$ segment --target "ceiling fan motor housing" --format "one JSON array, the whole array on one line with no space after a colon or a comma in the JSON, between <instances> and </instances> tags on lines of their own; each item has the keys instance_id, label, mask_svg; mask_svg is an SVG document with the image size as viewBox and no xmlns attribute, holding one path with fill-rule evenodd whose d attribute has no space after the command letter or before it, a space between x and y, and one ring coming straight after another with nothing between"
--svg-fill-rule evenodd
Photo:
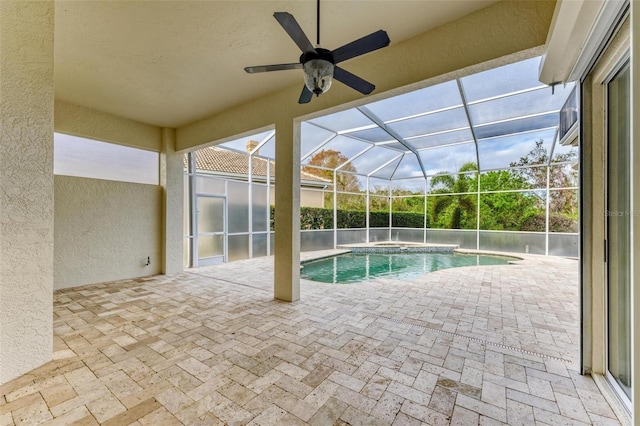
<instances>
[{"instance_id":1,"label":"ceiling fan motor housing","mask_svg":"<svg viewBox=\"0 0 640 426\"><path fill-rule=\"evenodd\" d=\"M317 96L327 91L331 86L334 70L335 62L330 50L320 48L316 48L315 52L312 51L303 53L300 58L300 63L303 64L305 84L309 90Z\"/></svg>"}]
</instances>

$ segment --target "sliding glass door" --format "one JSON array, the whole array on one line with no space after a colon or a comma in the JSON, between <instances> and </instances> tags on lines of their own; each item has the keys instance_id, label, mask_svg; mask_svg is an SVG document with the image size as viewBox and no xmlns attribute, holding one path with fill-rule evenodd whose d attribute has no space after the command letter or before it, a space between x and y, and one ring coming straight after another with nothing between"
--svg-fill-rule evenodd
<instances>
[{"instance_id":1,"label":"sliding glass door","mask_svg":"<svg viewBox=\"0 0 640 426\"><path fill-rule=\"evenodd\" d=\"M630 400L631 396L631 267L633 260L631 254L631 229L633 214L631 207L631 164L630 113L630 72L628 62L606 83L607 157L607 172L606 199L607 205L606 238L607 308L607 373L612 384L617 388L623 401Z\"/></svg>"}]
</instances>

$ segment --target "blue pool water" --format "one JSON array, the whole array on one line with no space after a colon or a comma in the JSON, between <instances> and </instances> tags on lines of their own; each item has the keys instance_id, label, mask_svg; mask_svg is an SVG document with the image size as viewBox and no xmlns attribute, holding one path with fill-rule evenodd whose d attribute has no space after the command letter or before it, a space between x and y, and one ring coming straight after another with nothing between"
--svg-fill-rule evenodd
<instances>
[{"instance_id":1,"label":"blue pool water","mask_svg":"<svg viewBox=\"0 0 640 426\"><path fill-rule=\"evenodd\" d=\"M450 268L479 265L503 265L508 264L510 259L506 257L447 253L432 253L374 253L360 254L350 253L303 263L301 278L328 283L347 284L385 277L410 281L429 272Z\"/></svg>"}]
</instances>

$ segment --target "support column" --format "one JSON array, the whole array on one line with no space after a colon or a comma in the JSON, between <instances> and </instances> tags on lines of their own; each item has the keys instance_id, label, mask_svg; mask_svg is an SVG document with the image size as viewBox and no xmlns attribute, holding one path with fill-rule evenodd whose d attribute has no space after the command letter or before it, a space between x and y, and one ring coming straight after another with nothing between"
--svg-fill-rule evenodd
<instances>
[{"instance_id":1,"label":"support column","mask_svg":"<svg viewBox=\"0 0 640 426\"><path fill-rule=\"evenodd\" d=\"M162 244L163 259L162 272L167 275L183 271L184 229L184 190L183 155L175 152L175 129L162 128L162 150L160 158L160 183L163 189L163 238Z\"/></svg>"},{"instance_id":2,"label":"support column","mask_svg":"<svg viewBox=\"0 0 640 426\"><path fill-rule=\"evenodd\" d=\"M53 344L53 224L54 202L53 180L54 78L53 71L54 1L37 1L29 2L2 0L0 4L0 384L5 383L51 360Z\"/></svg>"},{"instance_id":3,"label":"support column","mask_svg":"<svg viewBox=\"0 0 640 426\"><path fill-rule=\"evenodd\" d=\"M274 295L275 299L291 302L299 300L300 296L300 132L300 123L295 123L291 120L284 120L276 124L276 144L275 215Z\"/></svg>"}]
</instances>

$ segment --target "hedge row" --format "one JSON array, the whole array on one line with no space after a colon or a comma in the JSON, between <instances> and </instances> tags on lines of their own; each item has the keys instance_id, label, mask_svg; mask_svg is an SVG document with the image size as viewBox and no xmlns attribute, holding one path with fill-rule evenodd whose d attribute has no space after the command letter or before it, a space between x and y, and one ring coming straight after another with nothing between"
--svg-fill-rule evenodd
<instances>
[{"instance_id":1,"label":"hedge row","mask_svg":"<svg viewBox=\"0 0 640 426\"><path fill-rule=\"evenodd\" d=\"M300 207L300 226L302 230L333 229L333 209L306 207ZM366 211L338 210L337 215L337 229L366 228ZM425 219L424 214L411 212L394 212L392 216L392 227L405 228L423 228ZM551 215L549 226L551 232L578 232L578 226L577 221L558 215ZM524 222L520 230L526 231L545 232L545 215L535 215ZM389 227L389 211L371 211L370 216L370 228ZM271 216L270 229L274 231L275 215L275 208L271 205L270 212ZM425 226L429 227L429 217Z\"/></svg>"},{"instance_id":2,"label":"hedge row","mask_svg":"<svg viewBox=\"0 0 640 426\"><path fill-rule=\"evenodd\" d=\"M302 230L333 229L333 209L306 207L301 207L300 212L300 226ZM337 210L337 225L338 229L356 228L366 228L366 212L362 211L342 210ZM424 225L424 215L420 213L404 212L394 212L392 218L392 227L422 228ZM370 214L370 228L389 227L389 211L372 211ZM271 217L270 230L274 230L275 207L271 205Z\"/></svg>"}]
</instances>

